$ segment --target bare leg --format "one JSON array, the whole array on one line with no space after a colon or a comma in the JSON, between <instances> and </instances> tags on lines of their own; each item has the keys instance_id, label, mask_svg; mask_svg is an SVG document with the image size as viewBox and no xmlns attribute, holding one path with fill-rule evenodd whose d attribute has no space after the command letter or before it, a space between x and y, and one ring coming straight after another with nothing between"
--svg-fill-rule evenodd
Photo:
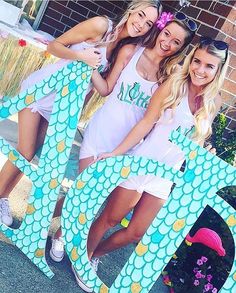
<instances>
[{"instance_id":1,"label":"bare leg","mask_svg":"<svg viewBox=\"0 0 236 293\"><path fill-rule=\"evenodd\" d=\"M89 259L92 257L93 253L98 245L106 231L112 227L116 226L122 219L131 209L135 207L141 196L142 195L133 190L128 190L124 188L118 186L111 194L109 198L106 206L101 214L92 225L89 232L88 243L87 247L88 251L88 255ZM100 255L97 252L96 255Z\"/></svg>"},{"instance_id":2,"label":"bare leg","mask_svg":"<svg viewBox=\"0 0 236 293\"><path fill-rule=\"evenodd\" d=\"M17 150L29 161L33 158L36 149L43 141L45 135L47 123L38 113L32 113L31 110L27 108L19 112L18 117L19 118L18 125L19 134ZM22 176L21 171L16 167L8 160L3 167L0 173L0 198L4 197L8 197L10 193L19 181ZM38 137L38 133L39 129L41 132Z\"/></svg>"},{"instance_id":3,"label":"bare leg","mask_svg":"<svg viewBox=\"0 0 236 293\"><path fill-rule=\"evenodd\" d=\"M99 257L109 252L124 246L130 243L140 241L140 240L152 222L156 215L163 205L165 201L146 193L144 193L136 206L131 220L127 228L124 228L118 231L113 234L108 238L101 242L97 247L92 256Z\"/></svg>"},{"instance_id":4,"label":"bare leg","mask_svg":"<svg viewBox=\"0 0 236 293\"><path fill-rule=\"evenodd\" d=\"M94 158L92 157L87 157L89 158L81 159L79 162L79 174L89 166L94 160ZM65 198L60 198L56 205L55 211L53 215L53 217L56 217L61 216L62 209L64 201ZM57 238L61 236L61 229L59 229L55 234L55 238Z\"/></svg>"},{"instance_id":5,"label":"bare leg","mask_svg":"<svg viewBox=\"0 0 236 293\"><path fill-rule=\"evenodd\" d=\"M53 218L58 217L60 217L62 212L63 205L64 203L65 197L62 197L57 201L55 209L53 216ZM60 226L53 236L53 238L57 239L61 237L62 235L61 226Z\"/></svg>"},{"instance_id":6,"label":"bare leg","mask_svg":"<svg viewBox=\"0 0 236 293\"><path fill-rule=\"evenodd\" d=\"M92 156L87 158L81 159L79 161L79 174L83 171L94 161L94 156L93 158Z\"/></svg>"}]
</instances>

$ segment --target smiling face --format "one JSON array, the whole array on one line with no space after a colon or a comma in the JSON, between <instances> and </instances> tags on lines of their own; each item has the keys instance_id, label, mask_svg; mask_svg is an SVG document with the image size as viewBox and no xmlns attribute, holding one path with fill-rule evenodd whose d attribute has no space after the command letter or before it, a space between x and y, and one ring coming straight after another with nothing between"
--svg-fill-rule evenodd
<instances>
[{"instance_id":1,"label":"smiling face","mask_svg":"<svg viewBox=\"0 0 236 293\"><path fill-rule=\"evenodd\" d=\"M186 30L176 23L172 22L163 29L158 36L156 40L156 44L155 47L159 56L164 58L172 55L181 49L184 44L187 34Z\"/></svg>"},{"instance_id":2,"label":"smiling face","mask_svg":"<svg viewBox=\"0 0 236 293\"><path fill-rule=\"evenodd\" d=\"M220 58L217 57L209 53L204 49L203 49L198 48L195 52L192 60L190 66L189 71L191 79L192 84L195 86L199 87L203 87L210 83L215 77L216 74L218 69L221 62Z\"/></svg>"},{"instance_id":3,"label":"smiling face","mask_svg":"<svg viewBox=\"0 0 236 293\"><path fill-rule=\"evenodd\" d=\"M142 9L141 5L140 9L131 13L126 23L126 28L129 36L132 37L136 37L145 35L152 27L153 25L156 21L158 16L158 12L156 8L154 7L146 7Z\"/></svg>"}]
</instances>

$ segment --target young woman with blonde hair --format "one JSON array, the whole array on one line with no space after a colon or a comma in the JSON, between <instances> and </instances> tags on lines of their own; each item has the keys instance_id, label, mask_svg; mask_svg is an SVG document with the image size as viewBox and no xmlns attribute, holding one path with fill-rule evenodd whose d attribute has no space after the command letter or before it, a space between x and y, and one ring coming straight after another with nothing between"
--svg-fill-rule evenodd
<instances>
[{"instance_id":1,"label":"young woman with blonde hair","mask_svg":"<svg viewBox=\"0 0 236 293\"><path fill-rule=\"evenodd\" d=\"M83 140L80 151L80 158L79 167L81 173L100 153L112 150L121 142L136 123L141 120L152 95L157 87L172 73L178 64L184 58L187 48L194 36L197 28L196 23L181 13L177 13L175 17L169 13L165 21L165 26L161 32L157 29L151 41L144 47L138 47L134 45L127 45L120 49L115 64L105 80L95 71L92 77L93 84L100 94L105 96L111 93L106 103L94 115L85 131ZM63 242L60 229L55 233L50 252L51 258L61 260L64 255ZM55 215L59 217L64 199L60 199ZM183 16L186 18L187 22L182 20Z\"/></svg>"},{"instance_id":2,"label":"young woman with blonde hair","mask_svg":"<svg viewBox=\"0 0 236 293\"><path fill-rule=\"evenodd\" d=\"M179 62L183 60L188 46L194 37L197 27L195 22L182 13L176 13L175 16L169 13L164 13L160 20L165 22L160 33L158 30L155 37L146 47L135 47L134 51L131 45L123 47L119 52L117 59L113 68L107 78L104 80L97 78L93 81L96 88L102 95L106 95L111 92L108 100L101 109L96 112L89 124L85 132L84 137L80 151L80 171L86 168L100 153L114 149L125 137L138 121L142 120L144 114L150 102L150 98L155 91L174 71ZM72 268L74 272L77 282L82 289L91 292L91 289L86 286L83 281ZM100 231L96 236L96 232L89 235L94 239L88 243L96 242L100 241ZM89 257L92 266L96 271L97 263L96 259L91 258L92 254L90 249ZM121 70L125 61L130 54L130 51L132 56L122 71ZM118 80L114 77L119 76ZM114 88L114 80L116 82Z\"/></svg>"},{"instance_id":3,"label":"young woman with blonde hair","mask_svg":"<svg viewBox=\"0 0 236 293\"><path fill-rule=\"evenodd\" d=\"M145 0L141 1L132 1L125 12L115 24L105 16L97 16L80 23L53 41L48 46L48 51L52 54L62 59L56 63L47 66L29 76L22 84L21 90L26 89L38 82L49 76L73 60L83 61L94 68L101 66L105 68L109 62L113 62L114 56L113 52L116 46L124 41L128 42L134 39L137 43L147 39L158 17L161 10L161 5L159 0ZM18 123L19 133L17 149L28 161L32 160L38 147L42 145L50 117L56 93L53 93L34 103L27 108L19 112L18 117ZM0 221L8 226L12 224L13 220L9 206L8 199L10 193L19 181L22 176L22 172L9 161L7 161L0 172ZM90 85L87 94L92 86Z\"/></svg>"},{"instance_id":4,"label":"young woman with blonde hair","mask_svg":"<svg viewBox=\"0 0 236 293\"><path fill-rule=\"evenodd\" d=\"M178 146L168 140L170 132L180 127L190 129L194 126L195 130L191 138L202 146L205 139L209 137L213 120L221 106L222 101L219 92L223 84L229 61L228 46L225 42L211 39L203 36L200 41L192 50L185 60L182 70L174 74L156 90L144 116L129 133L120 145L110 153L100 155L99 159L125 154L136 145L140 144L128 154L139 156L144 156L164 163L177 169L181 167L184 160L184 154ZM96 258L130 243L139 241L168 197L173 183L168 180L154 175L146 175L133 177L124 182L113 191L104 210L92 225L89 233L88 244L88 252L89 258ZM134 212L128 227L116 232L102 242L101 240L105 232L120 222L123 217L134 207ZM138 144L144 138L143 142Z\"/></svg>"},{"instance_id":5,"label":"young woman with blonde hair","mask_svg":"<svg viewBox=\"0 0 236 293\"><path fill-rule=\"evenodd\" d=\"M103 96L110 95L106 103L93 116L86 129L80 151L80 159L79 164L80 172L86 168L98 155L104 152L112 151L125 137L132 128L142 117L153 93L158 86L175 70L177 66L183 59L187 51L188 46L194 37L197 27L195 22L182 13L178 13L174 16L169 14L166 20L165 26L160 33L158 29L152 40L143 47L138 47L131 45L124 46L119 52L117 59L108 77L104 80L95 72L92 77L93 83L98 92ZM187 22L182 20L186 18Z\"/></svg>"}]
</instances>

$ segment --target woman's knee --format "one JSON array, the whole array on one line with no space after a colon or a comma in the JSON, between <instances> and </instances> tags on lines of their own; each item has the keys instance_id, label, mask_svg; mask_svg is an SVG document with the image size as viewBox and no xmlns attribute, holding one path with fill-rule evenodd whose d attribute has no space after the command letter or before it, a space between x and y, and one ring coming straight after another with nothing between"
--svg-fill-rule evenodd
<instances>
[{"instance_id":1,"label":"woman's knee","mask_svg":"<svg viewBox=\"0 0 236 293\"><path fill-rule=\"evenodd\" d=\"M79 174L83 172L94 160L94 157L87 157L89 158L80 159L79 162Z\"/></svg>"},{"instance_id":2,"label":"woman's knee","mask_svg":"<svg viewBox=\"0 0 236 293\"><path fill-rule=\"evenodd\" d=\"M142 231L138 229L132 227L131 229L129 226L126 229L126 236L129 240L130 243L135 242L139 242L142 238L145 233L145 231Z\"/></svg>"},{"instance_id":3,"label":"woman's knee","mask_svg":"<svg viewBox=\"0 0 236 293\"><path fill-rule=\"evenodd\" d=\"M27 145L18 144L17 147L17 149L23 157L24 157L29 161L31 161L33 158L35 154L35 148L33 146Z\"/></svg>"},{"instance_id":4,"label":"woman's knee","mask_svg":"<svg viewBox=\"0 0 236 293\"><path fill-rule=\"evenodd\" d=\"M110 228L112 228L119 224L120 223L120 219L117 219L110 217L107 219L107 223Z\"/></svg>"},{"instance_id":5,"label":"woman's knee","mask_svg":"<svg viewBox=\"0 0 236 293\"><path fill-rule=\"evenodd\" d=\"M96 220L101 224L99 225L103 225L105 229L109 229L114 227L118 224L120 223L120 219L117 219L110 215L105 213L106 214L101 214L99 218Z\"/></svg>"}]
</instances>

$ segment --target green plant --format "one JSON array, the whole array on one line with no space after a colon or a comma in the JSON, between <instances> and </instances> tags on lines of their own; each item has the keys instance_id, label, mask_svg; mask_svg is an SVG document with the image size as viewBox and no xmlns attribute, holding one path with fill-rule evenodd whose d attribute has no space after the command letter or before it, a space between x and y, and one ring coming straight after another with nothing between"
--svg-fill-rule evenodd
<instances>
[{"instance_id":1,"label":"green plant","mask_svg":"<svg viewBox=\"0 0 236 293\"><path fill-rule=\"evenodd\" d=\"M226 201L235 209L236 209L236 186L229 186L227 187L226 187L218 191L217 194L220 196Z\"/></svg>"},{"instance_id":2,"label":"green plant","mask_svg":"<svg viewBox=\"0 0 236 293\"><path fill-rule=\"evenodd\" d=\"M214 148L216 148L217 155L224 160L229 163L233 165L235 161L236 149L235 147L236 143L236 134L235 130L234 132L227 133L227 140L224 136L225 129L227 125L227 120L226 116L222 113L218 115L217 116L213 124L212 129L213 133L211 139L211 143Z\"/></svg>"}]
</instances>

